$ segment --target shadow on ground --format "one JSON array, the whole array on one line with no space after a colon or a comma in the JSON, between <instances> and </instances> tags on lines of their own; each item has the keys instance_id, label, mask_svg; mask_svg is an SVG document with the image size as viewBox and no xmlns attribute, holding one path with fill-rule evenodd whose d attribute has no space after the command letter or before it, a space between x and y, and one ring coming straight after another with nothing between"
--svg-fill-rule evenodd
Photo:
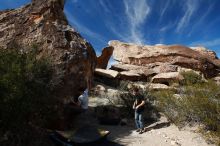
<instances>
[{"instance_id":1,"label":"shadow on ground","mask_svg":"<svg viewBox=\"0 0 220 146\"><path fill-rule=\"evenodd\" d=\"M110 133L107 138L98 141L93 143L85 144L76 144L66 145L69 146L124 146L128 145L131 141L132 136L136 135L137 136L139 135L135 131L134 119L131 117L127 119L127 124L122 126L120 123L113 125L106 125L100 124L100 121L98 120L97 113L97 109L100 110L99 108L90 107L88 111L84 113L76 115L72 115L72 120L65 123L69 123L68 127L70 127L67 129L75 129L81 127L79 126L88 125L94 126L101 129L110 131ZM145 132L147 132L153 129L157 129L169 126L170 122L162 122L160 123L154 120L147 120L149 121L145 121ZM103 111L105 112L100 114L107 114L105 110ZM70 115L67 116L71 116L71 111L69 113ZM108 109L108 106L104 107ZM111 112L109 113L113 112L115 111L109 111ZM119 111L121 110L120 108Z\"/></svg>"},{"instance_id":2,"label":"shadow on ground","mask_svg":"<svg viewBox=\"0 0 220 146\"><path fill-rule=\"evenodd\" d=\"M154 125L147 127L144 128L144 131L147 132L153 129L158 129L170 126L170 122L164 122L162 123L158 123Z\"/></svg>"}]
</instances>

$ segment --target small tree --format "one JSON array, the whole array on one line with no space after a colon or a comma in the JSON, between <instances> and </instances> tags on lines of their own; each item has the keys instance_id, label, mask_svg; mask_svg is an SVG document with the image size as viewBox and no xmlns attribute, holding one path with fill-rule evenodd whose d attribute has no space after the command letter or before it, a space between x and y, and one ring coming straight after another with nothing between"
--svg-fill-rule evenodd
<instances>
[{"instance_id":1,"label":"small tree","mask_svg":"<svg viewBox=\"0 0 220 146\"><path fill-rule=\"evenodd\" d=\"M48 59L36 59L36 48L29 52L28 53L22 52L20 48L16 49L6 50L0 49L0 126L0 145L29 145L34 140L31 138L33 131L31 130L46 127L56 113L54 109L54 106L57 100L51 96L50 83L52 76L52 68ZM35 143L38 140L34 139Z\"/></svg>"}]
</instances>

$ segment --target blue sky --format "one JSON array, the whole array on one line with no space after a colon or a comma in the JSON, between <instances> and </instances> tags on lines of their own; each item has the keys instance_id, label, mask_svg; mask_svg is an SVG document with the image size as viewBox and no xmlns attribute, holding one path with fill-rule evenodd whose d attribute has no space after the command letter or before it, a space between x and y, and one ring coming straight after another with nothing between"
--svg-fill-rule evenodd
<instances>
[{"instance_id":1,"label":"blue sky","mask_svg":"<svg viewBox=\"0 0 220 146\"><path fill-rule=\"evenodd\" d=\"M118 40L133 43L154 45L155 44L180 44L190 46L196 46L201 45L215 51L220 58L220 0L67 0L65 8L65 12L70 23L74 27L80 32L82 36L90 42L96 50L97 54L100 54L101 49L106 46L109 40ZM15 8L27 3L31 0L1 0L0 5L0 10L8 8Z\"/></svg>"}]
</instances>

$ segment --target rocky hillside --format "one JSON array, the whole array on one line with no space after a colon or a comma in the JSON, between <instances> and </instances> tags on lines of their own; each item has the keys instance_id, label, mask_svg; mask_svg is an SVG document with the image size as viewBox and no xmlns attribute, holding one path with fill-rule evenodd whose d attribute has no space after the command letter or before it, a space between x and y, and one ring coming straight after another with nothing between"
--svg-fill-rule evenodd
<instances>
[{"instance_id":1,"label":"rocky hillside","mask_svg":"<svg viewBox=\"0 0 220 146\"><path fill-rule=\"evenodd\" d=\"M166 85L170 85L174 81L179 81L183 79L180 72L185 71L193 71L201 75L205 78L210 78L218 76L220 69L220 61L217 57L215 52L209 50L203 47L199 47L191 48L185 46L177 45L157 45L153 46L145 45L145 46L133 44L125 43L118 41L109 41L109 48L114 48L113 53L113 57L118 63L112 65L110 69L106 70L102 67L98 67L100 68L95 70L98 76L104 76L108 78L113 78L121 80L142 81L153 82L156 89L159 86L162 88ZM103 60L105 64L109 61ZM158 85L158 83L163 84L163 85ZM108 47L104 49L108 49ZM111 55L111 53L108 54Z\"/></svg>"},{"instance_id":2,"label":"rocky hillside","mask_svg":"<svg viewBox=\"0 0 220 146\"><path fill-rule=\"evenodd\" d=\"M37 47L38 58L41 58L42 56L47 57L51 60L54 67L54 72L52 84L55 87L56 95L62 95L62 97L75 96L79 94L79 89L86 87L86 77L92 77L95 66L96 59L95 52L92 46L84 39L81 36L76 30L69 25L64 13L64 4L65 0L31 0L33 1L29 4L20 8L10 10L0 11L0 49L9 49L18 47L24 49L21 51L29 51L33 45Z\"/></svg>"}]
</instances>

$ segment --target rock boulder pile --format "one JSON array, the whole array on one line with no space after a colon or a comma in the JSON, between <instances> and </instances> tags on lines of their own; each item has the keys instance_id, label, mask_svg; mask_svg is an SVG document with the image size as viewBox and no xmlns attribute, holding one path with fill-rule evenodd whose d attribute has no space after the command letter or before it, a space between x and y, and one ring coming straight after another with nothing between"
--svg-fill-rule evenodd
<instances>
[{"instance_id":1,"label":"rock boulder pile","mask_svg":"<svg viewBox=\"0 0 220 146\"><path fill-rule=\"evenodd\" d=\"M159 84L171 85L171 83L176 82L183 80L183 78L180 72L185 71L193 71L201 75L206 78L211 78L215 77L219 74L220 70L220 61L217 57L215 52L209 50L203 47L198 47L190 48L185 46L179 45L157 45L153 46L147 45L140 45L125 43L118 41L110 41L108 47L113 48L113 57L118 63L112 65L110 69L118 72L118 75L114 78L121 80L140 81L144 81Z\"/></svg>"}]
</instances>

